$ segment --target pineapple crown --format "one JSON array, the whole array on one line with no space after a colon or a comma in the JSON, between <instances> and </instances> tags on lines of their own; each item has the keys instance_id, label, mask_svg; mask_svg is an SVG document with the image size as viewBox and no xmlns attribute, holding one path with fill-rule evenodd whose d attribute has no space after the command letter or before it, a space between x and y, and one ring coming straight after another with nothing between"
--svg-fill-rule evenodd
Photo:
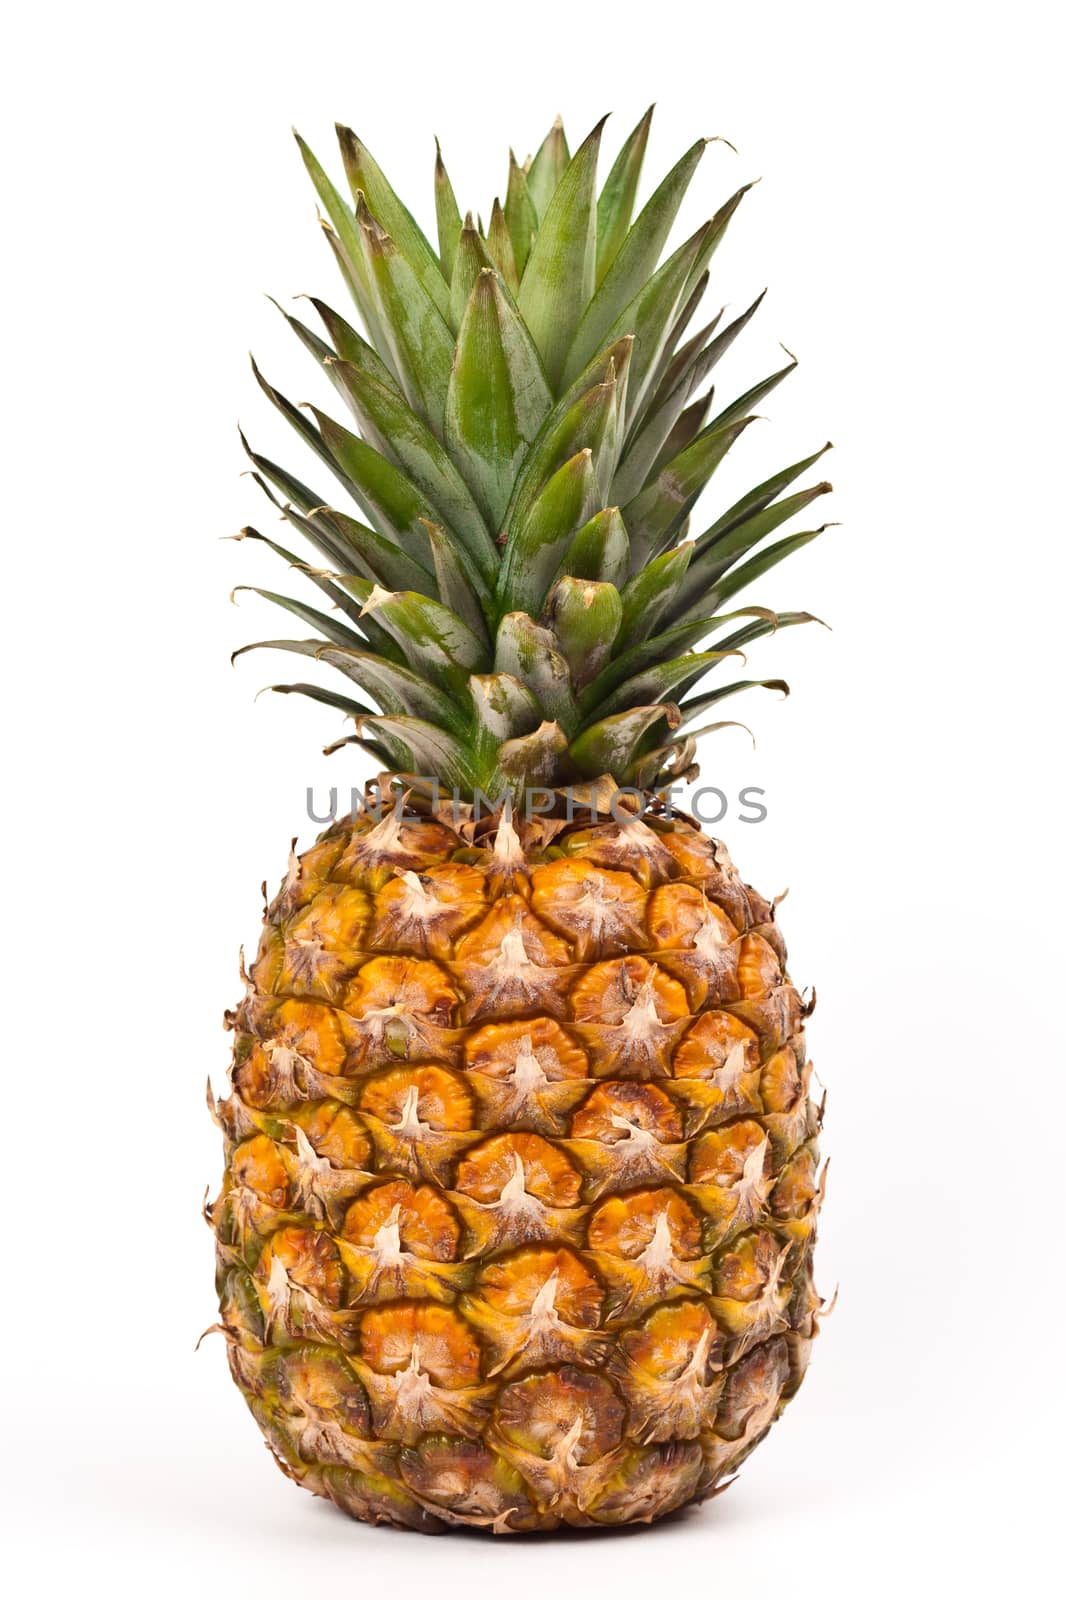
<instances>
[{"instance_id":1,"label":"pineapple crown","mask_svg":"<svg viewBox=\"0 0 1066 1600\"><path fill-rule=\"evenodd\" d=\"M327 563L310 565L255 529L244 529L305 575L331 602L328 611L264 589L253 590L295 615L316 637L255 643L328 663L347 678L360 698L301 682L270 686L333 706L354 719L354 742L392 773L433 778L461 795L512 796L523 788L610 776L617 783L655 792L691 773L696 739L725 723L707 720L722 699L751 687L788 688L781 680L740 679L700 690L705 678L759 636L813 619L807 613L723 608L756 578L823 530L768 536L829 490L827 482L784 494L825 450L783 468L690 537L692 511L714 471L794 359L719 410L706 380L762 301L723 325L723 312L689 334L708 283L710 261L749 184L658 264L682 199L709 140L696 141L632 220L652 111L628 137L597 196L596 172L602 121L571 158L560 121L524 166L511 155L505 202L494 200L488 225L461 214L438 148L435 179L438 247L435 251L362 142L346 127L337 130L352 203L343 198L300 136L296 138L325 214L321 223L367 336L314 297L325 338L283 311L293 331L327 373L358 432L313 405L297 408L253 366L259 385L345 492L339 506L245 444L259 487Z\"/></svg>"}]
</instances>

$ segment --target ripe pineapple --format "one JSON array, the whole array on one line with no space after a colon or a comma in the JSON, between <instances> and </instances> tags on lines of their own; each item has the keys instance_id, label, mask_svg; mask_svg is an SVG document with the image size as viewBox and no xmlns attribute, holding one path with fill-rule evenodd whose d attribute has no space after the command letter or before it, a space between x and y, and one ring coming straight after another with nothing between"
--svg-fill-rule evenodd
<instances>
[{"instance_id":1,"label":"ripe pineapple","mask_svg":"<svg viewBox=\"0 0 1066 1600\"><path fill-rule=\"evenodd\" d=\"M440 156L435 173L440 247L434 251L359 139L339 129L351 205L300 143L327 219L322 223L370 341L316 299L326 339L288 317L349 408L359 432L258 382L343 488L336 504L250 449L258 484L325 561L310 567L266 539L326 595L328 611L270 593L318 636L265 643L338 667L358 698L300 683L274 686L321 700L353 719L355 742L389 773L394 799L336 824L288 867L235 1014L231 1094L215 1109L226 1143L226 1178L209 1214L217 1239L222 1320L232 1371L284 1473L358 1517L431 1531L458 1523L507 1532L651 1520L718 1491L757 1443L801 1382L819 1310L810 1264L820 1192L801 999L789 979L772 906L740 880L723 845L669 809L663 792L686 775L709 708L753 680L695 693L698 682L751 641L810 617L725 604L814 532L762 542L829 485L783 493L823 452L784 468L689 539L690 513L714 469L792 362L717 412L704 380L757 308L690 332L713 254L744 191L657 265L705 140L685 154L631 223L651 113L633 130L596 199L597 127L571 159L560 123L525 167L512 160L505 203L494 202L487 230L459 212Z\"/></svg>"}]
</instances>

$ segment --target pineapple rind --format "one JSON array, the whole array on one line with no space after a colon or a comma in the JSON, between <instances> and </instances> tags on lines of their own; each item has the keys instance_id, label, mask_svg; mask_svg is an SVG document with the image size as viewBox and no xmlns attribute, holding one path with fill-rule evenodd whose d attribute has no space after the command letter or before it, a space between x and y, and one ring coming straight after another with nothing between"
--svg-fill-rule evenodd
<instances>
[{"instance_id":1,"label":"pineapple rind","mask_svg":"<svg viewBox=\"0 0 1066 1600\"><path fill-rule=\"evenodd\" d=\"M400 821L398 813L337 824L293 864L268 912L244 999L230 1019L236 1035L230 1094L216 1110L226 1141L226 1178L209 1214L217 1239L221 1318L232 1372L284 1473L360 1519L435 1532L456 1524L509 1532L654 1520L722 1488L793 1395L803 1375L820 1308L809 1265L820 1199L816 1142L821 1115L809 1097L801 999L790 981L772 907L740 880L722 845L681 822L578 824L524 848L505 819L471 842L438 820Z\"/></svg>"}]
</instances>

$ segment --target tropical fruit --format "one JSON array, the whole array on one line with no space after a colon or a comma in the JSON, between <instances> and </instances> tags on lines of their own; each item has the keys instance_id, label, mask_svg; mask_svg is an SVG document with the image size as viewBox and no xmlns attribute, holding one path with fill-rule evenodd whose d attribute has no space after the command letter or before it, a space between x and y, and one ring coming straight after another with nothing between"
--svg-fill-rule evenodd
<instances>
[{"instance_id":1,"label":"tropical fruit","mask_svg":"<svg viewBox=\"0 0 1066 1600\"><path fill-rule=\"evenodd\" d=\"M743 191L658 264L705 140L693 146L631 221L650 113L628 139L596 197L597 127L571 159L558 123L530 164L515 164L487 227L460 215L438 156L435 250L358 139L339 130L351 203L301 145L367 337L318 300L325 337L288 318L352 412L347 424L259 382L343 491L329 499L249 447L258 483L317 553L312 564L265 540L327 596L328 611L262 589L317 635L263 643L340 669L345 694L309 682L274 686L336 706L383 775L362 808L289 862L235 1012L230 1094L213 1110L226 1138L226 1177L208 1213L217 1241L221 1322L233 1374L284 1473L360 1518L434 1531L456 1523L510 1531L650 1521L723 1487L799 1386L818 1322L810 1262L821 1192L802 999L789 978L773 907L740 879L724 846L670 804L719 699L773 679L698 686L749 643L809 616L728 603L814 532L765 541L829 485L784 492L823 452L788 466L688 537L697 501L715 468L792 363L717 411L705 381L756 308L690 333L713 255Z\"/></svg>"}]
</instances>

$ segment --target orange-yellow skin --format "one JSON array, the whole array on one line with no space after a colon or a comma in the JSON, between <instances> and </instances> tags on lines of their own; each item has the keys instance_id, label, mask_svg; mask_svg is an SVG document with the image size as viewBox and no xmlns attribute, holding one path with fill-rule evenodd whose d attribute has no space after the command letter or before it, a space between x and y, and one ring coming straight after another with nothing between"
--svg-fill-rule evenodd
<instances>
[{"instance_id":1,"label":"orange-yellow skin","mask_svg":"<svg viewBox=\"0 0 1066 1600\"><path fill-rule=\"evenodd\" d=\"M820 1197L816 1135L821 1116L808 1097L800 998L788 979L771 907L739 879L722 846L683 822L577 825L523 845L508 824L479 831L477 845L438 821L391 818L340 823L294 864L272 906L238 1012L231 1093L218 1109L228 1157L222 1192L209 1210L218 1241L220 1300L232 1371L284 1472L359 1518L435 1531L457 1522L503 1532L650 1521L717 1491L754 1447L800 1384L818 1321L810 1261Z\"/></svg>"}]
</instances>

